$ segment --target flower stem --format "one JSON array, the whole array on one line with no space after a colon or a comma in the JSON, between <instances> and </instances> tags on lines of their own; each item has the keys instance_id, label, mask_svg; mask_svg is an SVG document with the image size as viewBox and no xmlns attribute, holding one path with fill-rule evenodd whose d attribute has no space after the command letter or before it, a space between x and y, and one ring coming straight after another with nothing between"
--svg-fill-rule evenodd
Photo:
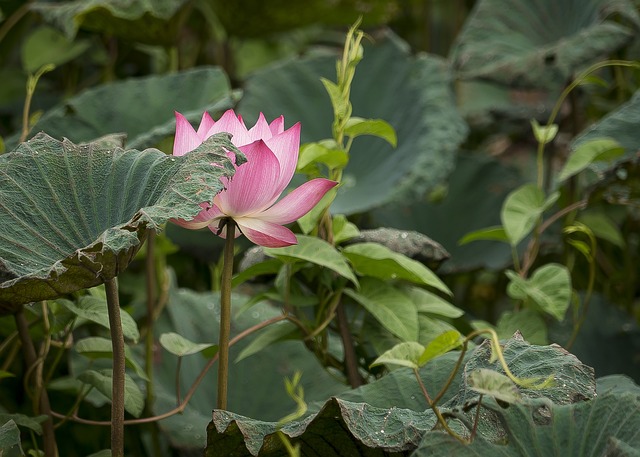
<instances>
[{"instance_id":1,"label":"flower stem","mask_svg":"<svg viewBox=\"0 0 640 457\"><path fill-rule=\"evenodd\" d=\"M112 278L104 281L105 287L112 343L113 363L112 389L111 428L111 449L112 457L124 457L124 407L125 373L125 350L123 333L120 314L117 279Z\"/></svg>"},{"instance_id":2,"label":"flower stem","mask_svg":"<svg viewBox=\"0 0 640 457\"><path fill-rule=\"evenodd\" d=\"M223 259L223 263L221 279L221 309L220 316L219 349L218 381L217 392L217 408L223 410L227 409L228 373L228 367L231 314L231 283L233 271L234 244L235 234L235 222L231 219L226 220L226 238Z\"/></svg>"}]
</instances>

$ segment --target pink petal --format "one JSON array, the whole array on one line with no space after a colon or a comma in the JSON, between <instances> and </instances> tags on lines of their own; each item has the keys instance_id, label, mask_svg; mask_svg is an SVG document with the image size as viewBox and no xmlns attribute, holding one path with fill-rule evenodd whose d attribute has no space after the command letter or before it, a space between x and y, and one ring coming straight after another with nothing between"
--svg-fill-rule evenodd
<instances>
[{"instance_id":1,"label":"pink petal","mask_svg":"<svg viewBox=\"0 0 640 457\"><path fill-rule=\"evenodd\" d=\"M219 120L209 129L205 135L205 139L214 134L222 132L227 132L233 134L232 143L238 147L250 143L249 136L246 126L244 124L238 117L233 110L227 110Z\"/></svg>"},{"instance_id":2,"label":"pink petal","mask_svg":"<svg viewBox=\"0 0 640 457\"><path fill-rule=\"evenodd\" d=\"M242 232L249 240L255 244L266 247L282 247L297 244L297 239L291 230L280 225L254 218L239 218L234 220Z\"/></svg>"},{"instance_id":3,"label":"pink petal","mask_svg":"<svg viewBox=\"0 0 640 457\"><path fill-rule=\"evenodd\" d=\"M206 110L203 115L199 126L197 132L198 135L203 141L209 137L205 136L215 123L215 122Z\"/></svg>"},{"instance_id":4,"label":"pink petal","mask_svg":"<svg viewBox=\"0 0 640 457\"><path fill-rule=\"evenodd\" d=\"M260 219L278 224L287 224L295 221L310 211L322 198L327 192L339 183L323 178L317 178L307 182L295 189L274 205L260 214Z\"/></svg>"},{"instance_id":5,"label":"pink petal","mask_svg":"<svg viewBox=\"0 0 640 457\"><path fill-rule=\"evenodd\" d=\"M268 207L280 196L275 191L275 185L278 181L280 172L280 166L277 158L261 139L248 145L239 148L247 156L247 163L238 167L232 179L226 183L227 190L223 191L216 196L216 202L222 212L234 218L248 215L259 212Z\"/></svg>"},{"instance_id":6,"label":"pink petal","mask_svg":"<svg viewBox=\"0 0 640 457\"><path fill-rule=\"evenodd\" d=\"M280 116L272 121L269 127L271 131L272 136L274 136L283 132L284 130L284 116Z\"/></svg>"},{"instance_id":7,"label":"pink petal","mask_svg":"<svg viewBox=\"0 0 640 457\"><path fill-rule=\"evenodd\" d=\"M176 123L176 131L174 140L173 151L173 156L181 156L198 147L202 142L198 135L187 119L181 114L175 111Z\"/></svg>"},{"instance_id":8,"label":"pink petal","mask_svg":"<svg viewBox=\"0 0 640 457\"><path fill-rule=\"evenodd\" d=\"M271 130L263 114L264 113L260 113L258 119L256 123L248 132L250 141L255 141L261 139L266 140L272 137Z\"/></svg>"},{"instance_id":9,"label":"pink petal","mask_svg":"<svg viewBox=\"0 0 640 457\"><path fill-rule=\"evenodd\" d=\"M270 138L265 141L267 145L276 156L280 163L280 177L276 187L278 190L278 194L282 193L292 179L296 169L298 158L300 142L300 122L296 124L282 133Z\"/></svg>"}]
</instances>

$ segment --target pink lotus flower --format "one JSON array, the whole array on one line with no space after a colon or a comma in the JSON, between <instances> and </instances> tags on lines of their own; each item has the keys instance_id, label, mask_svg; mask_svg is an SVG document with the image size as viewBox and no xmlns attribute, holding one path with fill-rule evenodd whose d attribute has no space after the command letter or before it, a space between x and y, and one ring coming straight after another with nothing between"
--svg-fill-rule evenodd
<instances>
[{"instance_id":1,"label":"pink lotus flower","mask_svg":"<svg viewBox=\"0 0 640 457\"><path fill-rule=\"evenodd\" d=\"M218 227L220 220L232 218L236 224L236 237L242 233L253 243L267 247L281 247L296 244L297 240L293 232L283 225L295 221L310 211L337 182L322 178L314 179L303 184L278 201L279 197L291 181L297 165L300 139L300 123L284 131L284 117L280 116L269 124L261 112L257 123L248 130L241 117L229 109L218 121L214 121L208 113L204 113L197 132L184 116L176 112L176 131L173 150L173 156L181 156L196 148L211 135L222 132L232 133L232 143L245 154L248 162L236 168L235 174L231 180L223 178L225 189L216 196L211 204L203 204L203 209L192 221L174 220L177 224L190 229L196 229L208 226L215 234L225 237L225 231Z\"/></svg>"}]
</instances>

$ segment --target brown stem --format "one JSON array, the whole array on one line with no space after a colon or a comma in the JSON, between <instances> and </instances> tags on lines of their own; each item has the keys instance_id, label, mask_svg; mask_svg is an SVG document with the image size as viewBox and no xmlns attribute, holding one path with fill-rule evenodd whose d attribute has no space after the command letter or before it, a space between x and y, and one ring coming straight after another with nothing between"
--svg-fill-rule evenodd
<instances>
[{"instance_id":1,"label":"brown stem","mask_svg":"<svg viewBox=\"0 0 640 457\"><path fill-rule=\"evenodd\" d=\"M43 444L46 457L56 457L58 454L52 418L52 413L46 388L43 386L39 390L39 408L33 412L37 415L42 413L48 417L42 425L43 431ZM38 363L35 348L29 334L28 322L24 314L23 306L19 310L14 316L19 336L23 349L26 364L28 370L32 370L36 363ZM37 369L32 372L39 373Z\"/></svg>"},{"instance_id":2,"label":"brown stem","mask_svg":"<svg viewBox=\"0 0 640 457\"><path fill-rule=\"evenodd\" d=\"M344 353L344 367L347 377L349 383L352 388L356 388L364 384L364 381L359 371L358 363L354 345L343 303L339 303L336 309L337 316L337 320L340 336L342 340Z\"/></svg>"},{"instance_id":3,"label":"brown stem","mask_svg":"<svg viewBox=\"0 0 640 457\"><path fill-rule=\"evenodd\" d=\"M111 431L111 449L112 457L124 457L124 415L125 411L124 406L125 382L125 352L124 339L121 321L117 281L116 277L104 281L106 294L111 336L112 343L113 363L112 386Z\"/></svg>"},{"instance_id":4,"label":"brown stem","mask_svg":"<svg viewBox=\"0 0 640 457\"><path fill-rule=\"evenodd\" d=\"M220 317L218 381L217 392L217 408L223 410L227 409L228 379L229 351L229 347L231 320L231 286L233 271L234 243L235 233L235 222L231 219L226 220L226 238L223 259L223 266L221 278L221 295L220 306L221 306Z\"/></svg>"}]
</instances>

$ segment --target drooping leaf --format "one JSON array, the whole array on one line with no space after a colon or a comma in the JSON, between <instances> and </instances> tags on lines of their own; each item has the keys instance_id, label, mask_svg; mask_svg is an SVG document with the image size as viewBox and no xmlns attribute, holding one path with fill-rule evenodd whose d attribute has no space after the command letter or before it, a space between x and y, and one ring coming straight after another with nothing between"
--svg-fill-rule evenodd
<instances>
[{"instance_id":1,"label":"drooping leaf","mask_svg":"<svg viewBox=\"0 0 640 457\"><path fill-rule=\"evenodd\" d=\"M101 32L110 36L118 36L129 40L151 44L174 45L181 21L180 14L186 12L187 0L165 0L129 2L123 2L108 0L89 0L80 2L62 2L53 4L46 2L37 2L31 7L36 11L47 21L59 27L70 39L74 38L79 28Z\"/></svg>"},{"instance_id":2,"label":"drooping leaf","mask_svg":"<svg viewBox=\"0 0 640 457\"><path fill-rule=\"evenodd\" d=\"M300 443L303 456L312 452L323 457L356 456L380 456L391 455L415 448L421 437L435 422L433 413L429 410L420 412L396 408L390 410L333 398L324 405L321 411L305 419L286 424L281 431L295 443ZM205 456L210 457L220 455L253 456L269 457L282 455L284 450L281 440L276 434L277 424L258 421L225 411L214 410L213 420L207 429L208 437Z\"/></svg>"},{"instance_id":3,"label":"drooping leaf","mask_svg":"<svg viewBox=\"0 0 640 457\"><path fill-rule=\"evenodd\" d=\"M593 210L581 211L578 216L578 220L592 231L595 236L611 243L616 246L623 248L625 247L625 242L620 229L612 219L607 215L605 211Z\"/></svg>"},{"instance_id":4,"label":"drooping leaf","mask_svg":"<svg viewBox=\"0 0 640 457\"><path fill-rule=\"evenodd\" d=\"M460 239L459 244L464 245L471 242L480 240L483 241L498 241L509 242L509 239L506 234L505 229L501 226L495 226L473 231L466 234Z\"/></svg>"},{"instance_id":5,"label":"drooping leaf","mask_svg":"<svg viewBox=\"0 0 640 457\"><path fill-rule=\"evenodd\" d=\"M640 18L631 1L599 0L586 0L557 2L553 0L530 0L523 2L516 0L482 0L477 2L451 52L451 58L459 75L466 79L489 79L514 86L551 88L563 85L576 71L593 63L627 43L634 35L634 30L640 26ZM613 20L618 14L624 21Z\"/></svg>"},{"instance_id":6,"label":"drooping leaf","mask_svg":"<svg viewBox=\"0 0 640 457\"><path fill-rule=\"evenodd\" d=\"M403 341L414 341L418 339L417 308L413 301L399 289L385 282L374 278L366 277L361 280L360 287L357 291L349 288L345 289L344 293L361 305L372 315L388 330Z\"/></svg>"},{"instance_id":7,"label":"drooping leaf","mask_svg":"<svg viewBox=\"0 0 640 457\"><path fill-rule=\"evenodd\" d=\"M533 184L526 184L511 192L508 196L504 203L501 214L502 223L506 234L511 244L515 246L527 236L528 236L533 229L536 222L543 212L555 203L559 195L557 193L545 198L543 191Z\"/></svg>"},{"instance_id":8,"label":"drooping leaf","mask_svg":"<svg viewBox=\"0 0 640 457\"><path fill-rule=\"evenodd\" d=\"M320 238L302 235L298 235L298 244L281 248L265 248L264 251L267 255L290 261L307 261L330 269L357 285L358 281L342 254L329 244Z\"/></svg>"},{"instance_id":9,"label":"drooping leaf","mask_svg":"<svg viewBox=\"0 0 640 457\"><path fill-rule=\"evenodd\" d=\"M570 274L566 266L553 263L549 263L535 270L529 279L522 278L514 272L510 271L505 272L511 281L507 290L510 296L515 299L531 301L543 311L557 319L559 321L563 320L565 313L569 306L572 291Z\"/></svg>"},{"instance_id":10,"label":"drooping leaf","mask_svg":"<svg viewBox=\"0 0 640 457\"><path fill-rule=\"evenodd\" d=\"M160 230L162 224L173 217L191 219L201 210L199 204L211 200L223 188L219 177L232 175L234 167L223 151L234 149L227 137L220 136L212 137L191 153L181 157L170 157L157 150L126 150L94 144L79 146L67 140L60 142L44 134L40 134L13 151L0 156L0 309L4 313L11 313L24 303L53 298L102 283L104 279L110 279L126 268L145 238L147 230Z\"/></svg>"},{"instance_id":11,"label":"drooping leaf","mask_svg":"<svg viewBox=\"0 0 640 457\"><path fill-rule=\"evenodd\" d=\"M89 370L79 374L78 379L84 383L92 386L109 399L111 400L112 396L112 374L111 370ZM125 410L134 416L139 417L144 408L144 397L140 389L132 378L125 374L124 401Z\"/></svg>"},{"instance_id":12,"label":"drooping leaf","mask_svg":"<svg viewBox=\"0 0 640 457\"><path fill-rule=\"evenodd\" d=\"M58 139L67 138L74 142L87 142L111 133L120 132L127 134L127 147L139 149L154 147L162 139L175 133L175 122L174 111L180 112L192 122L199 122L204 111L210 111L213 116L217 112L231 107L234 97L226 74L218 67L200 67L195 69L164 75L156 75L119 81L89 89L65 100L64 102L45 112L33 128L33 132L45 131L51 136ZM6 141L10 148L17 144L18 138L15 134Z\"/></svg>"},{"instance_id":13,"label":"drooping leaf","mask_svg":"<svg viewBox=\"0 0 640 457\"><path fill-rule=\"evenodd\" d=\"M370 276L385 280L396 279L409 281L414 283L433 287L446 293L451 294L447 286L429 269L421 263L395 252L380 244L367 242L354 244L343 248L344 256L349 259L355 270L361 275Z\"/></svg>"},{"instance_id":14,"label":"drooping leaf","mask_svg":"<svg viewBox=\"0 0 640 457\"><path fill-rule=\"evenodd\" d=\"M354 140L343 182L332 208L333 212L348 215L365 211L391 201L404 201L406 197L419 198L444 180L452 169L457 149L467 132L467 127L455 108L447 65L437 56L410 57L407 45L391 34L371 44L364 43L364 58L357 67L351 94L354 115L382 119L394 128L400 141L396 150L380 138L360 137ZM307 57L278 64L255 73L247 80L243 97L238 107L245 119L255 119L261 111L268 119L284 114L286 119L302 124L301 137L303 144L332 137L333 112L330 101L320 78L335 79L335 61L340 58L337 54L329 57L321 56Z\"/></svg>"},{"instance_id":15,"label":"drooping leaf","mask_svg":"<svg viewBox=\"0 0 640 457\"><path fill-rule=\"evenodd\" d=\"M163 348L171 353L180 357L198 353L215 346L213 343L195 343L174 332L169 332L160 335L159 341Z\"/></svg>"}]
</instances>

